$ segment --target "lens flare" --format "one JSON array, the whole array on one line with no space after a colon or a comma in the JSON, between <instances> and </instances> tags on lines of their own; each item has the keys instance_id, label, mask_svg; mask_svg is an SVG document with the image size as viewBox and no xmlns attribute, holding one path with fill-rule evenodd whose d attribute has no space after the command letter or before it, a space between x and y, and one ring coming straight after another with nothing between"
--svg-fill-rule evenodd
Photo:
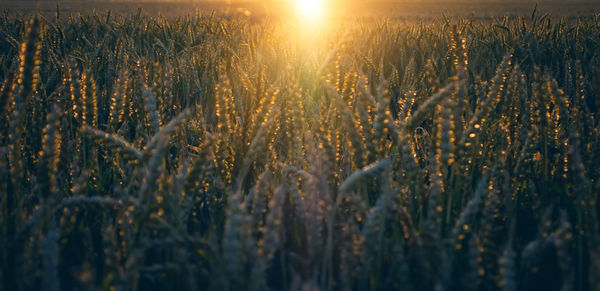
<instances>
[{"instance_id":1,"label":"lens flare","mask_svg":"<svg viewBox=\"0 0 600 291\"><path fill-rule=\"evenodd\" d=\"M323 0L295 0L296 6L296 11L298 15L301 19L306 21L313 22L320 20L323 16L324 12L324 5Z\"/></svg>"}]
</instances>

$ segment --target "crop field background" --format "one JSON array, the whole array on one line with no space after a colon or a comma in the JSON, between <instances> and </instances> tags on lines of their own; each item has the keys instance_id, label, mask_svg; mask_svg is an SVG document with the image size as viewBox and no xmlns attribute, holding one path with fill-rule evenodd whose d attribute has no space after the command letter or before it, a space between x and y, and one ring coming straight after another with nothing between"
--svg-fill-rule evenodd
<instances>
[{"instance_id":1,"label":"crop field background","mask_svg":"<svg viewBox=\"0 0 600 291\"><path fill-rule=\"evenodd\" d=\"M571 18L582 16L594 16L600 14L600 0L508 0L504 1L500 0L329 0L337 2L334 13L336 17L353 19L357 17L365 18L410 19L432 19L446 16L485 19L507 16L514 17L530 15L537 3L540 16L547 13L552 17L560 17ZM138 9L142 9L142 15L149 16L161 15L170 18L174 18L187 15L196 11L207 14L214 11L221 15L238 16L244 16L253 20L264 18L279 19L286 10L285 0L194 0L125 0L121 1L113 0L71 0L63 1L1 0L0 5L0 12L5 10L12 14L34 13L39 12L45 15L54 16L57 9L65 15L69 13L78 14L86 14L93 12L105 13L109 10L113 15L126 16L136 13Z\"/></svg>"},{"instance_id":2,"label":"crop field background","mask_svg":"<svg viewBox=\"0 0 600 291\"><path fill-rule=\"evenodd\" d=\"M600 123L600 19L596 2L539 5L461 2L463 6L424 3L377 5L365 12L358 6L316 26L239 5L180 3L73 3L1 2L0 27L0 290L517 290L600 290Z\"/></svg>"}]
</instances>

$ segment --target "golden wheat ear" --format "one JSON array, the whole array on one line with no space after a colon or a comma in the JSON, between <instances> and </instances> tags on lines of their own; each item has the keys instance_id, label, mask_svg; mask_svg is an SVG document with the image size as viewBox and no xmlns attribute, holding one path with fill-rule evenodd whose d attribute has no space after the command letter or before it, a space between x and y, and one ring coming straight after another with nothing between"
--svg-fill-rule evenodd
<instances>
[{"instance_id":1,"label":"golden wheat ear","mask_svg":"<svg viewBox=\"0 0 600 291\"><path fill-rule=\"evenodd\" d=\"M60 160L61 148L61 143L62 139L60 131L60 118L62 115L60 111L60 107L54 104L46 119L46 126L44 127L42 141L42 150L40 154L41 176L42 189L48 193L56 193L58 190L57 179L58 165Z\"/></svg>"},{"instance_id":2,"label":"golden wheat ear","mask_svg":"<svg viewBox=\"0 0 600 291\"><path fill-rule=\"evenodd\" d=\"M192 111L189 107L180 113L154 135L146 145L143 152L143 159L145 160L151 157L151 154L155 152L160 152L168 143L169 139L174 132L177 131L184 121L192 115Z\"/></svg>"},{"instance_id":3,"label":"golden wheat ear","mask_svg":"<svg viewBox=\"0 0 600 291\"><path fill-rule=\"evenodd\" d=\"M115 149L124 154L124 157L135 160L141 160L142 156L142 153L127 141L120 137L115 134L110 134L101 130L92 128L92 127L85 125L81 127L81 132L85 135L93 139L100 141L104 143L110 148Z\"/></svg>"},{"instance_id":4,"label":"golden wheat ear","mask_svg":"<svg viewBox=\"0 0 600 291\"><path fill-rule=\"evenodd\" d=\"M42 26L38 17L34 17L28 24L27 27L25 41L22 43L19 57L20 61L19 72L19 76L16 84L18 88L17 94L15 98L16 109L20 111L22 107L31 94L36 93L39 81L39 77L41 60L41 39L43 32Z\"/></svg>"}]
</instances>

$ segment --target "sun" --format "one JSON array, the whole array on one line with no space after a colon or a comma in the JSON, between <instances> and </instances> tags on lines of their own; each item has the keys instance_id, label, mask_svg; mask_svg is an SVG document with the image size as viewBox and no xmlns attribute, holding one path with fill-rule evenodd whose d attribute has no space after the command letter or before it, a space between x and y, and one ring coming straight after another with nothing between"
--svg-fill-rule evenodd
<instances>
[{"instance_id":1,"label":"sun","mask_svg":"<svg viewBox=\"0 0 600 291\"><path fill-rule=\"evenodd\" d=\"M301 19L309 21L314 22L322 18L324 13L324 5L323 0L295 0L296 11L298 15Z\"/></svg>"}]
</instances>

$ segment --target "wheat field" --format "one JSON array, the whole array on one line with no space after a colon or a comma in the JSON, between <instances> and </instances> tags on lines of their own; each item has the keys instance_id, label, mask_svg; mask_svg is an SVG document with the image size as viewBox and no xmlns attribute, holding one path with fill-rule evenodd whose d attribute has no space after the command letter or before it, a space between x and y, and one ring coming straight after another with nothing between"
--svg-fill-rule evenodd
<instances>
[{"instance_id":1,"label":"wheat field","mask_svg":"<svg viewBox=\"0 0 600 291\"><path fill-rule=\"evenodd\" d=\"M534 290L600 290L600 229L598 224L600 184L600 18L591 16L563 19L534 12L529 17L493 17L486 20L455 17L409 22L371 20L332 25L320 36L290 37L290 29L278 23L249 21L245 18L197 13L175 19L155 16L90 13L78 16L6 15L0 18L0 284L2 290Z\"/></svg>"}]
</instances>

